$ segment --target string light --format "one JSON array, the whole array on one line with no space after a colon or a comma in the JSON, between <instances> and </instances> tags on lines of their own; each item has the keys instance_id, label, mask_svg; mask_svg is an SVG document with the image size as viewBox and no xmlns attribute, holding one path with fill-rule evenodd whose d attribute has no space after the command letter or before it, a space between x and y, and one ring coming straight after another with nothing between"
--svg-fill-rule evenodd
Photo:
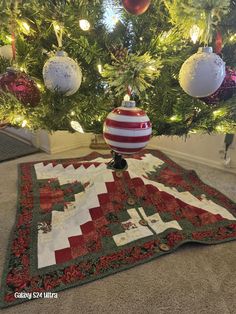
<instances>
[{"instance_id":1,"label":"string light","mask_svg":"<svg viewBox=\"0 0 236 314\"><path fill-rule=\"evenodd\" d=\"M20 125L24 128L26 126L28 122L26 121L28 120L23 120L22 124Z\"/></svg>"},{"instance_id":2,"label":"string light","mask_svg":"<svg viewBox=\"0 0 236 314\"><path fill-rule=\"evenodd\" d=\"M14 119L14 122L18 124L21 124L21 128L22 126L24 128L28 123L26 119L23 118L25 117L21 115L17 115Z\"/></svg>"},{"instance_id":3,"label":"string light","mask_svg":"<svg viewBox=\"0 0 236 314\"><path fill-rule=\"evenodd\" d=\"M14 117L14 122L18 124L23 122L24 118L22 115L18 115Z\"/></svg>"},{"instance_id":4,"label":"string light","mask_svg":"<svg viewBox=\"0 0 236 314\"><path fill-rule=\"evenodd\" d=\"M171 119L169 120L174 121L180 121L181 119L176 115L173 116L169 118Z\"/></svg>"},{"instance_id":5,"label":"string light","mask_svg":"<svg viewBox=\"0 0 236 314\"><path fill-rule=\"evenodd\" d=\"M104 9L104 13L103 20L107 30L110 32L112 32L120 20L122 22L120 7L115 4L114 3L112 0L106 0L103 5Z\"/></svg>"},{"instance_id":6,"label":"string light","mask_svg":"<svg viewBox=\"0 0 236 314\"><path fill-rule=\"evenodd\" d=\"M55 31L60 31L61 27L55 22L54 21L53 26Z\"/></svg>"},{"instance_id":7,"label":"string light","mask_svg":"<svg viewBox=\"0 0 236 314\"><path fill-rule=\"evenodd\" d=\"M226 131L225 127L221 125L217 125L216 128L216 130L220 133L226 133Z\"/></svg>"},{"instance_id":8,"label":"string light","mask_svg":"<svg viewBox=\"0 0 236 314\"><path fill-rule=\"evenodd\" d=\"M116 25L119 21L118 17L114 15L115 16L112 16L113 23Z\"/></svg>"},{"instance_id":9,"label":"string light","mask_svg":"<svg viewBox=\"0 0 236 314\"><path fill-rule=\"evenodd\" d=\"M75 112L73 111L71 111L70 115L73 116L75 116Z\"/></svg>"},{"instance_id":10,"label":"string light","mask_svg":"<svg viewBox=\"0 0 236 314\"><path fill-rule=\"evenodd\" d=\"M6 38L7 41L12 42L12 37L9 35L7 35Z\"/></svg>"},{"instance_id":11,"label":"string light","mask_svg":"<svg viewBox=\"0 0 236 314\"><path fill-rule=\"evenodd\" d=\"M30 30L30 27L28 23L24 21L23 23L22 21L22 25L27 32L31 31Z\"/></svg>"},{"instance_id":12,"label":"string light","mask_svg":"<svg viewBox=\"0 0 236 314\"><path fill-rule=\"evenodd\" d=\"M230 41L234 41L236 38L236 34L232 35L229 39Z\"/></svg>"},{"instance_id":13,"label":"string light","mask_svg":"<svg viewBox=\"0 0 236 314\"><path fill-rule=\"evenodd\" d=\"M79 22L79 24L80 28L84 31L88 31L90 29L90 25L89 21L85 19L81 19Z\"/></svg>"},{"instance_id":14,"label":"string light","mask_svg":"<svg viewBox=\"0 0 236 314\"><path fill-rule=\"evenodd\" d=\"M39 89L42 90L43 88L43 86L39 83L36 84Z\"/></svg>"},{"instance_id":15,"label":"string light","mask_svg":"<svg viewBox=\"0 0 236 314\"><path fill-rule=\"evenodd\" d=\"M213 114L214 118L221 117L222 117L226 114L225 110L219 109L214 111L213 110Z\"/></svg>"},{"instance_id":16,"label":"string light","mask_svg":"<svg viewBox=\"0 0 236 314\"><path fill-rule=\"evenodd\" d=\"M148 69L151 71L155 71L157 69L153 66L149 66Z\"/></svg>"},{"instance_id":17,"label":"string light","mask_svg":"<svg viewBox=\"0 0 236 314\"><path fill-rule=\"evenodd\" d=\"M70 123L72 128L76 131L80 133L84 133L84 131L81 125L78 121L71 121L71 123Z\"/></svg>"},{"instance_id":18,"label":"string light","mask_svg":"<svg viewBox=\"0 0 236 314\"><path fill-rule=\"evenodd\" d=\"M21 72L25 72L26 74L27 71L25 67L21 66L20 69Z\"/></svg>"},{"instance_id":19,"label":"string light","mask_svg":"<svg viewBox=\"0 0 236 314\"><path fill-rule=\"evenodd\" d=\"M124 97L124 101L130 101L130 97L127 93Z\"/></svg>"},{"instance_id":20,"label":"string light","mask_svg":"<svg viewBox=\"0 0 236 314\"><path fill-rule=\"evenodd\" d=\"M194 107L195 111L199 113L200 111L201 113L201 108L197 107Z\"/></svg>"},{"instance_id":21,"label":"string light","mask_svg":"<svg viewBox=\"0 0 236 314\"><path fill-rule=\"evenodd\" d=\"M191 39L194 44L195 44L200 36L201 32L201 30L195 23L191 28L189 34Z\"/></svg>"},{"instance_id":22,"label":"string light","mask_svg":"<svg viewBox=\"0 0 236 314\"><path fill-rule=\"evenodd\" d=\"M97 65L99 73L101 74L103 69L102 68L102 64L98 63L100 64Z\"/></svg>"}]
</instances>

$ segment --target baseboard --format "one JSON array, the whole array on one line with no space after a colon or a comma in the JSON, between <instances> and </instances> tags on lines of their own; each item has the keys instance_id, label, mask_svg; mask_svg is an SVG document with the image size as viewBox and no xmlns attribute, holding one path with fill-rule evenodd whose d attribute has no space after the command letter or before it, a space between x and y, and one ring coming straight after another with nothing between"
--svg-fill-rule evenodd
<instances>
[{"instance_id":1,"label":"baseboard","mask_svg":"<svg viewBox=\"0 0 236 314\"><path fill-rule=\"evenodd\" d=\"M171 157L176 157L184 160L189 161L195 162L206 166L221 170L227 172L231 173L236 174L236 167L227 167L222 164L220 160L218 162L194 155L177 151L175 150L167 149L164 147L158 146L158 149L156 145L149 145L148 148L153 149L157 149L170 156Z\"/></svg>"}]
</instances>

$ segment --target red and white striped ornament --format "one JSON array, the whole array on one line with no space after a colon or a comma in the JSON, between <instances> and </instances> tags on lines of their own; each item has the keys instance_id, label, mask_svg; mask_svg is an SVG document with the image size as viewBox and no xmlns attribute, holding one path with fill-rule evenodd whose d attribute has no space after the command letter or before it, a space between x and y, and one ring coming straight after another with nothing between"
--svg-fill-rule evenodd
<instances>
[{"instance_id":1,"label":"red and white striped ornament","mask_svg":"<svg viewBox=\"0 0 236 314\"><path fill-rule=\"evenodd\" d=\"M110 146L112 150L120 154L133 154L143 149L148 143L152 133L152 128L151 123L147 115L142 109L135 107L135 101L130 101L124 100L121 107L117 107L110 113L108 115L104 123L103 130L103 134L105 142Z\"/></svg>"}]
</instances>

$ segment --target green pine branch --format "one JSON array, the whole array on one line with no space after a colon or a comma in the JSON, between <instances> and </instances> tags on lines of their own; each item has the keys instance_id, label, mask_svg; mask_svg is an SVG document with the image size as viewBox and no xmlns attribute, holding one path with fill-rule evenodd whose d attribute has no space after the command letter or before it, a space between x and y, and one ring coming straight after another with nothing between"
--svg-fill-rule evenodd
<instances>
[{"instance_id":1,"label":"green pine branch","mask_svg":"<svg viewBox=\"0 0 236 314\"><path fill-rule=\"evenodd\" d=\"M159 58L154 59L147 53L142 55L128 54L124 60L118 60L113 56L114 60L112 64L106 64L103 71L102 75L108 83L111 88L114 88L115 93L117 96L124 95L127 91L127 87L130 86L133 92L139 95L139 94L143 92L148 88L152 86L151 83L154 80L160 75L160 69L162 68L162 64Z\"/></svg>"}]
</instances>

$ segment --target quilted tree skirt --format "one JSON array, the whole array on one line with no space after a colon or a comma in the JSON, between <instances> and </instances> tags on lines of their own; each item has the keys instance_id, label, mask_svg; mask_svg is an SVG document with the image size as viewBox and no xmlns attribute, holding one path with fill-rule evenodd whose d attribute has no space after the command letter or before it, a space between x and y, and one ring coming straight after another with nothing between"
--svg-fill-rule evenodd
<instances>
[{"instance_id":1,"label":"quilted tree skirt","mask_svg":"<svg viewBox=\"0 0 236 314\"><path fill-rule=\"evenodd\" d=\"M7 307L24 301L42 298L54 297L60 290L80 285L132 267L173 251L186 242L197 242L207 244L214 244L236 239L236 204L215 189L204 184L193 171L186 171L158 151L145 150L140 154L127 158L128 168L125 172L117 172L107 169L107 164L111 159L110 155L102 155L94 153L82 158L25 163L19 165L19 197L16 220L12 233L3 276L0 301L1 307Z\"/></svg>"}]
</instances>

